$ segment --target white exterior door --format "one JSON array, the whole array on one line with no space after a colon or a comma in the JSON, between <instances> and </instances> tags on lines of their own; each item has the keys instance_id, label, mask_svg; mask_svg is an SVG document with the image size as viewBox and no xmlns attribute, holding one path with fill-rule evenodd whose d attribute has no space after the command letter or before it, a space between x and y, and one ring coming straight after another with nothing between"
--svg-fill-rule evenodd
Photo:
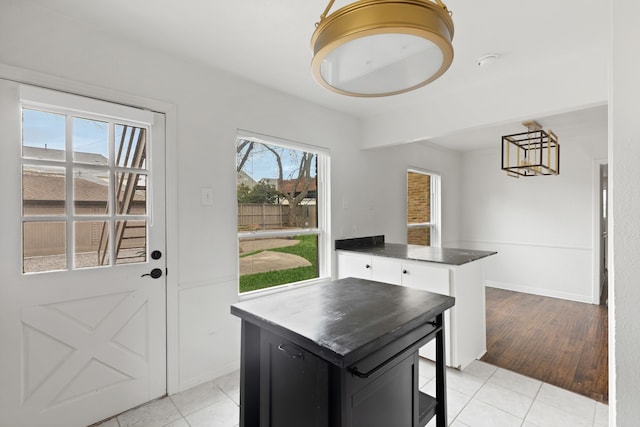
<instances>
[{"instance_id":1,"label":"white exterior door","mask_svg":"<svg viewBox=\"0 0 640 427\"><path fill-rule=\"evenodd\" d=\"M166 316L164 174L164 115L0 80L0 426L23 427L83 427L166 394ZM147 274L154 270L156 278Z\"/></svg>"}]
</instances>

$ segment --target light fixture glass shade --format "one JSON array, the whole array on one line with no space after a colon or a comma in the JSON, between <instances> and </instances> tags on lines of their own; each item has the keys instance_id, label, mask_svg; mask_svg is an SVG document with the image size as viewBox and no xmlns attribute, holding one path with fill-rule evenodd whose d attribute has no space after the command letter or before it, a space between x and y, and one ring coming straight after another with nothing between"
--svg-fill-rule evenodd
<instances>
[{"instance_id":1,"label":"light fixture glass shade","mask_svg":"<svg viewBox=\"0 0 640 427\"><path fill-rule=\"evenodd\" d=\"M437 4L427 0L390 1L386 0L361 0L342 8L330 15L322 18L312 38L312 46L314 53L312 64L313 75L320 84L336 92L347 95L369 97L393 95L409 91L425 85L442 75L449 67L453 59L451 41L453 34L453 24L449 13L441 2Z\"/></svg>"}]
</instances>

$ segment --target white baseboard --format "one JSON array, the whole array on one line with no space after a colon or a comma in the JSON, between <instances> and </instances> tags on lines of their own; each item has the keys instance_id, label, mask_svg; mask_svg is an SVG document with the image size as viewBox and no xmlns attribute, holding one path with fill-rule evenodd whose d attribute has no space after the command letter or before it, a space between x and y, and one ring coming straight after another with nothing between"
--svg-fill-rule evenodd
<instances>
[{"instance_id":1,"label":"white baseboard","mask_svg":"<svg viewBox=\"0 0 640 427\"><path fill-rule=\"evenodd\" d=\"M230 373L240 368L240 361L238 360L220 368L215 370L210 371L184 382L180 382L177 393L181 392L204 383L208 382Z\"/></svg>"},{"instance_id":2,"label":"white baseboard","mask_svg":"<svg viewBox=\"0 0 640 427\"><path fill-rule=\"evenodd\" d=\"M490 287L507 290L530 294L561 299L590 304L594 304L590 296L581 295L558 291L524 286L515 284L501 282L489 281L485 280L485 286Z\"/></svg>"}]
</instances>

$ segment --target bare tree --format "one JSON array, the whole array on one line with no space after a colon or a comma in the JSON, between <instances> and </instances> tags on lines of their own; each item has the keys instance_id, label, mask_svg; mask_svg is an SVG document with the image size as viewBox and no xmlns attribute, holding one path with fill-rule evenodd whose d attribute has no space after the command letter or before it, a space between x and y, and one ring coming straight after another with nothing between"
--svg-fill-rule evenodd
<instances>
[{"instance_id":1,"label":"bare tree","mask_svg":"<svg viewBox=\"0 0 640 427\"><path fill-rule=\"evenodd\" d=\"M276 158L279 173L278 178L278 188L283 197L288 201L289 211L289 225L295 227L303 227L307 225L302 214L297 207L308 195L310 185L313 179L311 175L311 169L315 155L312 153L303 152L299 162L297 177L290 180L291 186L286 186L283 174L283 169L281 156L276 150L269 146L263 144Z\"/></svg>"},{"instance_id":2,"label":"bare tree","mask_svg":"<svg viewBox=\"0 0 640 427\"><path fill-rule=\"evenodd\" d=\"M255 143L251 141L246 140L242 140L237 146L237 155L240 155L242 153L242 156L239 162L237 162L237 172L240 172L243 168L245 164L248 159L250 154L253 150ZM243 154L242 151L246 148L246 150Z\"/></svg>"},{"instance_id":3,"label":"bare tree","mask_svg":"<svg viewBox=\"0 0 640 427\"><path fill-rule=\"evenodd\" d=\"M281 149L277 147L262 143L245 140L241 140L237 146L237 172L240 172L244 168L251 156L260 151L258 148L263 148L272 153L276 161L278 174L277 179L277 188L280 194L287 202L289 211L288 218L288 225L292 227L304 227L308 226L302 212L298 207L303 200L308 197L311 185L314 181L312 174L314 162L316 157L314 153L300 152L295 150ZM290 155L296 154L294 161L297 161L297 169L285 180L285 169L282 156L287 153Z\"/></svg>"}]
</instances>

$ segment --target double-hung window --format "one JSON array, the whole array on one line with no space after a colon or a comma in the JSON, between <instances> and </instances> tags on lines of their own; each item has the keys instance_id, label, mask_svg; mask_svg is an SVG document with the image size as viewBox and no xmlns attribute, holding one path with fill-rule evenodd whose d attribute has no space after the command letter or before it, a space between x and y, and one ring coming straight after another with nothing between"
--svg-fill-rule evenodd
<instances>
[{"instance_id":1,"label":"double-hung window","mask_svg":"<svg viewBox=\"0 0 640 427\"><path fill-rule=\"evenodd\" d=\"M329 155L326 149L242 131L236 137L237 220L239 259L239 293L291 284L300 283L330 276L329 197Z\"/></svg>"},{"instance_id":2,"label":"double-hung window","mask_svg":"<svg viewBox=\"0 0 640 427\"><path fill-rule=\"evenodd\" d=\"M437 247L441 245L440 221L440 176L431 172L422 171L415 169L409 169L407 172L407 243L410 244L433 246Z\"/></svg>"}]
</instances>

